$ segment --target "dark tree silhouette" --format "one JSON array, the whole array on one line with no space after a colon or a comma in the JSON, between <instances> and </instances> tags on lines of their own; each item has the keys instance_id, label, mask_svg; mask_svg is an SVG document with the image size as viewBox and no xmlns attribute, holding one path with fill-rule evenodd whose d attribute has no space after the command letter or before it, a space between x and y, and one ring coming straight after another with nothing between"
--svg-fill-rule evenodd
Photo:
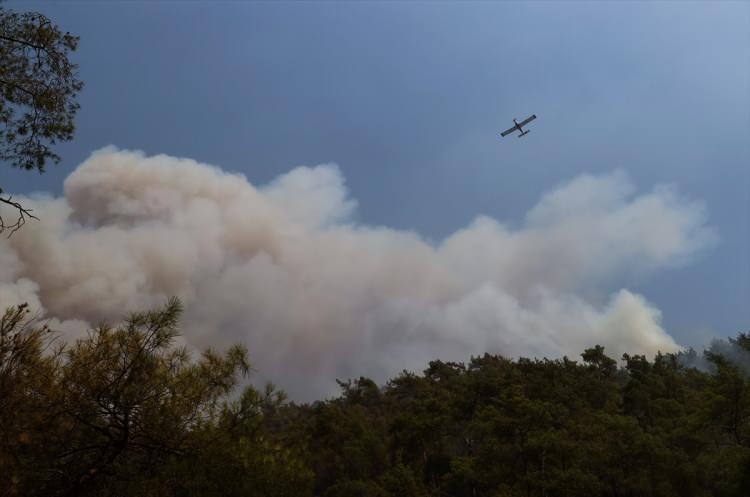
<instances>
[{"instance_id":1,"label":"dark tree silhouette","mask_svg":"<svg viewBox=\"0 0 750 497\"><path fill-rule=\"evenodd\" d=\"M0 159L15 168L43 172L47 164L59 162L60 158L51 148L58 142L71 140L75 131L74 118L79 107L76 98L83 85L76 73L77 66L70 61L69 56L77 48L78 38L67 32L63 32L44 15L36 12L14 12L0 7ZM11 234L20 228L28 218L34 218L30 210L7 194L0 184L0 207L10 208L13 213L9 221L0 209L0 233L9 230Z\"/></svg>"}]
</instances>

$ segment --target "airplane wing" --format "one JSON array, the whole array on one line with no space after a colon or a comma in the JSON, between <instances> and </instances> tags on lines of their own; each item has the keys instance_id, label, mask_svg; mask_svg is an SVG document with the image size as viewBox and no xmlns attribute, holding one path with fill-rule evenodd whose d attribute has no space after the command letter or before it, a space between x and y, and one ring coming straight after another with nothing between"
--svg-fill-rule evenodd
<instances>
[{"instance_id":1,"label":"airplane wing","mask_svg":"<svg viewBox=\"0 0 750 497\"><path fill-rule=\"evenodd\" d=\"M519 126L523 126L534 120L536 117L536 115L533 115L531 116L519 123Z\"/></svg>"},{"instance_id":2,"label":"airplane wing","mask_svg":"<svg viewBox=\"0 0 750 497\"><path fill-rule=\"evenodd\" d=\"M518 128L514 126L502 132L501 135L503 137L518 130Z\"/></svg>"}]
</instances>

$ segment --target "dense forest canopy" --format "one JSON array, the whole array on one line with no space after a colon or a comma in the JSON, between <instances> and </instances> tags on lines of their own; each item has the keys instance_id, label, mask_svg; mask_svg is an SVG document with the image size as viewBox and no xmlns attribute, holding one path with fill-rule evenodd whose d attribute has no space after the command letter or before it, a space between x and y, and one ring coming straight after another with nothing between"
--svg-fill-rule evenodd
<instances>
[{"instance_id":1,"label":"dense forest canopy","mask_svg":"<svg viewBox=\"0 0 750 497\"><path fill-rule=\"evenodd\" d=\"M197 357L174 343L183 306L174 298L159 310L133 314L118 325L102 323L74 343L63 343L63 335L36 317L27 303L6 309L0 318L0 497L144 496L343 497L633 497L637 496L738 497L750 495L750 333L716 343L706 352L610 357L599 344L582 351L579 359L514 359L487 354L459 363L433 360L421 374L405 371L382 386L365 377L337 381L342 392L334 398L298 405L271 384L260 390L243 381L252 371L247 351L238 345L221 352L208 349ZM63 31L41 13L17 13L0 8L0 161L17 168L42 172L47 164L60 161L54 145L73 138L81 82L70 56L78 47L78 37ZM32 213L0 186L0 232L18 230Z\"/></svg>"},{"instance_id":2,"label":"dense forest canopy","mask_svg":"<svg viewBox=\"0 0 750 497\"><path fill-rule=\"evenodd\" d=\"M340 382L340 396L310 404L294 404L273 387L237 389L242 376L251 372L245 349L236 346L223 353L207 350L198 359L173 344L182 305L174 299L162 309L132 316L119 326L100 325L74 344L63 345L58 334L34 318L25 304L7 310L0 322L0 496L212 496L365 496L369 497L486 496L750 496L750 379L741 361L750 353L750 335L741 334L709 352L659 355L652 360L640 355L623 355L621 366L598 345L583 352L580 360L511 360L494 354L471 358L467 363L432 361L421 375L405 371L381 387L365 377ZM707 371L685 366L703 361Z\"/></svg>"}]
</instances>

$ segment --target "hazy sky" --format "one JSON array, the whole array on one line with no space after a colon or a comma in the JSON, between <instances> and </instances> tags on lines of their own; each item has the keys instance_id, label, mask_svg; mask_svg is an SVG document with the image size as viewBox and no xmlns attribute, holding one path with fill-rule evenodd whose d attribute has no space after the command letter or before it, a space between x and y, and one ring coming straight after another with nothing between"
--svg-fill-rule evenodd
<instances>
[{"instance_id":1,"label":"hazy sky","mask_svg":"<svg viewBox=\"0 0 750 497\"><path fill-rule=\"evenodd\" d=\"M543 193L581 174L623 170L641 191L668 182L686 199L702 202L720 241L687 264L643 277L622 277L619 285L642 295L663 312L662 326L681 344L702 345L712 336L733 335L750 327L750 4L746 2L554 2L443 3L431 2L332 3L108 2L49 3L9 2L8 8L36 8L82 39L76 57L84 83L75 141L60 147L63 163L42 176L5 169L0 173L3 186L18 193L41 190L60 195L64 178L93 151L107 145L190 158L244 174L254 184L263 184L299 165L336 162L357 206L355 217L361 223L415 231L436 243L482 214L518 225ZM533 113L539 116L524 139L497 136L514 119Z\"/></svg>"}]
</instances>

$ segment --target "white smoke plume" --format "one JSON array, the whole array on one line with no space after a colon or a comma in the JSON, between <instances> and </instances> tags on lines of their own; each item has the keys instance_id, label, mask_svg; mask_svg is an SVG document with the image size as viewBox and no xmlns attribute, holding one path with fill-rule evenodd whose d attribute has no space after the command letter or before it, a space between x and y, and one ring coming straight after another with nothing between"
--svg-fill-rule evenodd
<instances>
[{"instance_id":1,"label":"white smoke plume","mask_svg":"<svg viewBox=\"0 0 750 497\"><path fill-rule=\"evenodd\" d=\"M672 188L660 187L638 196L625 173L579 177L542 196L520 227L513 228L484 216L437 244L429 244L416 233L353 223L354 202L349 197L337 166L298 167L265 187L252 186L245 178L196 161L108 149L96 152L66 179L63 198L36 196L25 199L40 219L0 243L0 306L27 301L71 330L81 321L117 320L129 312L161 305L168 296L179 295L187 308L181 324L184 341L198 348L241 342L247 345L255 368L300 400L308 400L331 394L335 379L367 374L380 382L403 369L421 370L431 358L466 361L470 355L488 352L514 356L576 357L585 347L602 343L610 355L678 350L678 346L660 325L660 312L639 295L615 287L625 274L642 274L683 263L717 240L700 204L680 198Z\"/></svg>"}]
</instances>

